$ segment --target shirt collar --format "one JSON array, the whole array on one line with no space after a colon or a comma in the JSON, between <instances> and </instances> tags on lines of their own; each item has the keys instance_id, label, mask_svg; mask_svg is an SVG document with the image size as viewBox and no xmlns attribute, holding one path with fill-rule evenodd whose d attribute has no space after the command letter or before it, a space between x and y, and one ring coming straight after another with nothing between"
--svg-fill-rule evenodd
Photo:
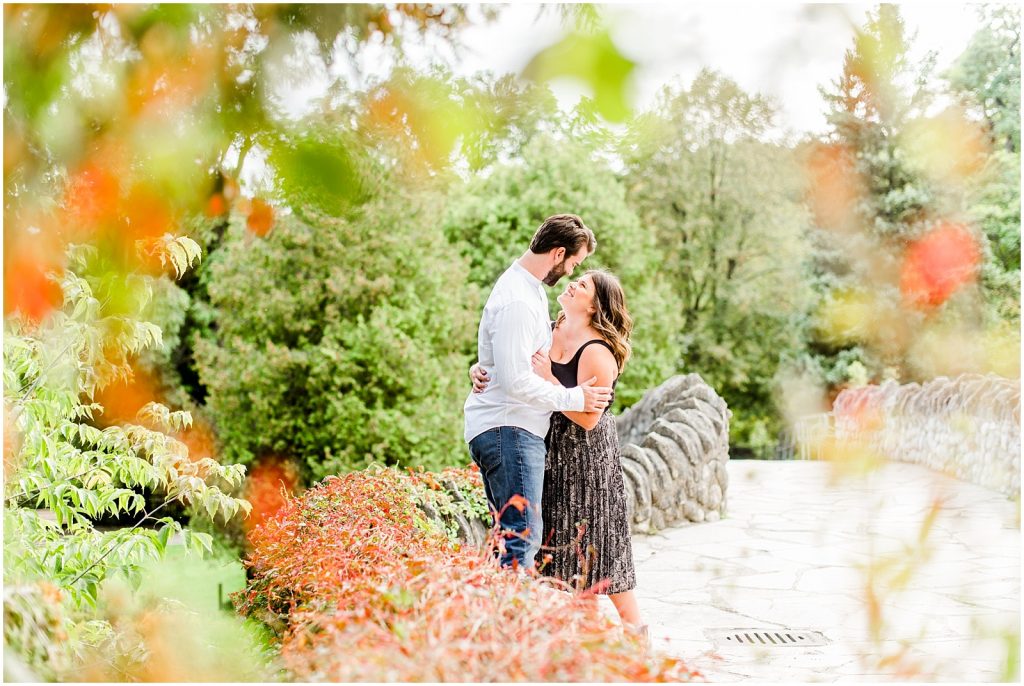
<instances>
[{"instance_id":1,"label":"shirt collar","mask_svg":"<svg viewBox=\"0 0 1024 686\"><path fill-rule=\"evenodd\" d=\"M519 272L527 279L531 286L540 286L544 283L521 265L518 258L513 263L512 267Z\"/></svg>"}]
</instances>

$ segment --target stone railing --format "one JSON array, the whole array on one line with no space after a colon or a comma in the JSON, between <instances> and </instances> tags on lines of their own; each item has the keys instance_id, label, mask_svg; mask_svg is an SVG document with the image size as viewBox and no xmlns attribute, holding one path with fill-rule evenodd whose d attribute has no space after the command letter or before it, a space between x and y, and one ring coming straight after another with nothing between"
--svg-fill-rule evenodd
<instances>
[{"instance_id":1,"label":"stone railing","mask_svg":"<svg viewBox=\"0 0 1024 686\"><path fill-rule=\"evenodd\" d=\"M726 467L729 456L729 423L731 413L723 399L696 374L672 377L658 387L647 392L641 400L616 419L622 453L621 462L624 474L631 529L636 533L650 533L686 522L716 521L725 513L728 478Z\"/></svg>"},{"instance_id":2,"label":"stone railing","mask_svg":"<svg viewBox=\"0 0 1024 686\"><path fill-rule=\"evenodd\" d=\"M920 384L915 383L902 385L892 382L846 390L839 394L833 405L833 430L838 440L862 440L875 451L891 459L921 464L1002 493L1010 497L1019 496L1021 451L1020 418L1020 380L989 375L963 375L953 379L942 377Z\"/></svg>"}]
</instances>

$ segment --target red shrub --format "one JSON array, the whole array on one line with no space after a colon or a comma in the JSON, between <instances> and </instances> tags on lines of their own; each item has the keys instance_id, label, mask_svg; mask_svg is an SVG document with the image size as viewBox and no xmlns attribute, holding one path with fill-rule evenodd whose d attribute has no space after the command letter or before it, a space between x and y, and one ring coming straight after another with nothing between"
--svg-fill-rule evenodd
<instances>
[{"instance_id":1,"label":"red shrub","mask_svg":"<svg viewBox=\"0 0 1024 686\"><path fill-rule=\"evenodd\" d=\"M441 527L427 520L411 500L411 478L396 471L383 469L333 477L289 502L272 518L252 533L253 552L248 561L255 579L238 598L240 612L264 617L287 614L281 654L298 681L676 681L698 676L673 657L645 657L636 642L622 638L618 627L602 615L594 602L555 589L541 581L500 569L487 551L469 550L449 541Z\"/></svg>"}]
</instances>

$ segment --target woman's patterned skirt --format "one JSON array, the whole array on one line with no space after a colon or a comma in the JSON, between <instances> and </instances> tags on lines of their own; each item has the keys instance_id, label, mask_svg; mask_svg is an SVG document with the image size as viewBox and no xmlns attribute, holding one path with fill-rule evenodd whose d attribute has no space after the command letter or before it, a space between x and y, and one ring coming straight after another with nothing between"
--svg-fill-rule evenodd
<instances>
[{"instance_id":1,"label":"woman's patterned skirt","mask_svg":"<svg viewBox=\"0 0 1024 686\"><path fill-rule=\"evenodd\" d=\"M542 515L544 524L543 545L536 558L541 574L562 580L578 591L590 589L599 594L617 594L636 588L635 573L620 457L620 451L614 418L606 412L595 428L588 432L557 411L552 416L547 442L548 448L543 492Z\"/></svg>"}]
</instances>

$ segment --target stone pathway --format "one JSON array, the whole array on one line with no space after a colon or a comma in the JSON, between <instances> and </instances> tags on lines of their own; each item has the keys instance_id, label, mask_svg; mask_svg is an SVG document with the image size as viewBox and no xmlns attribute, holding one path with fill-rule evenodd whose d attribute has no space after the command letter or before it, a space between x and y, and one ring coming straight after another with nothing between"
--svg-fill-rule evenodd
<instances>
[{"instance_id":1,"label":"stone pathway","mask_svg":"<svg viewBox=\"0 0 1024 686\"><path fill-rule=\"evenodd\" d=\"M1020 510L1018 504L999 494L916 465L890 463L865 477L847 477L832 483L832 465L822 462L778 462L732 461L729 466L728 516L720 521L670 529L658 535L634 537L639 601L657 649L683 657L710 681L785 681L826 682L911 680L989 682L1002 680L1011 641L1019 646L1021 606ZM740 628L788 629L821 631L828 642L819 647L721 645L708 631ZM919 545L922 527L937 497L943 501L929 533ZM871 621L868 582L873 569L877 613ZM605 599L604 611L614 612Z\"/></svg>"}]
</instances>

